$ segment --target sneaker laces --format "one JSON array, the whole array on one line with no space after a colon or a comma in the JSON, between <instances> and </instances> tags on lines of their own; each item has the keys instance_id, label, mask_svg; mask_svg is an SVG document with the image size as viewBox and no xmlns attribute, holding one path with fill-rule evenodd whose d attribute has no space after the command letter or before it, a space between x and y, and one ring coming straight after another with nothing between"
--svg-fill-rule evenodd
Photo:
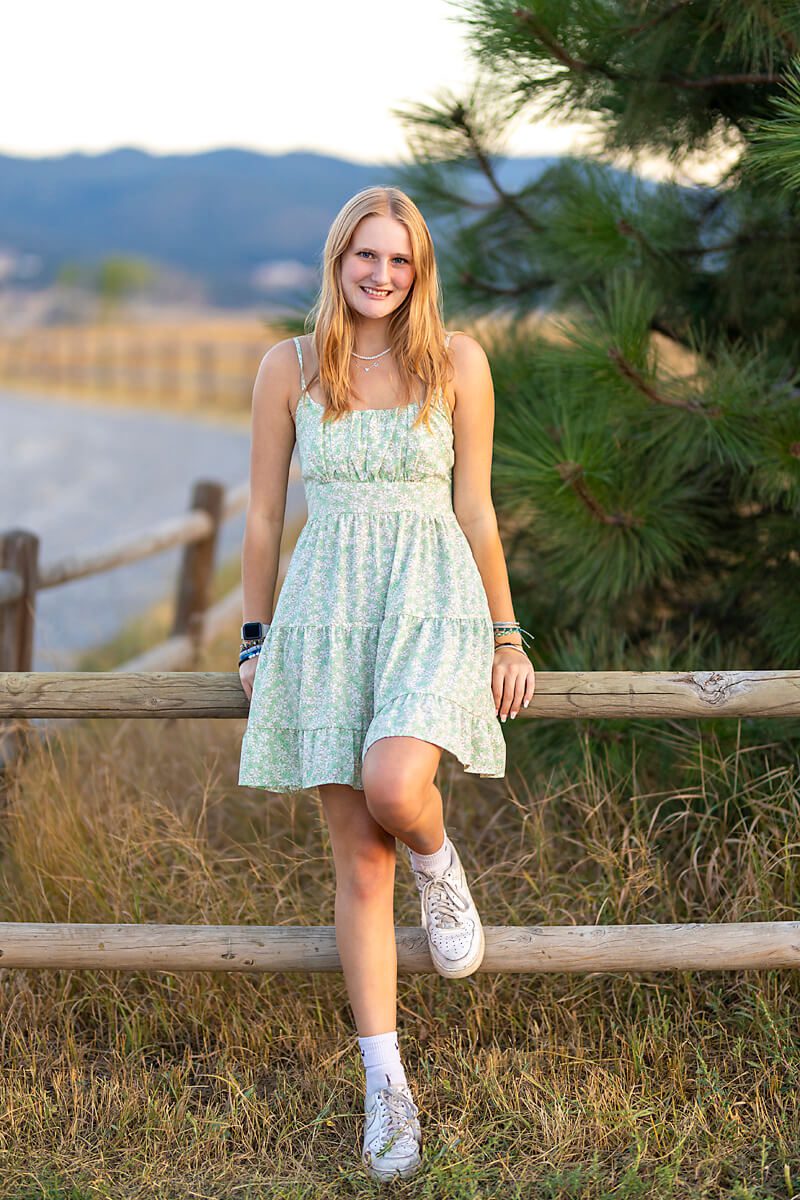
<instances>
[{"instance_id":1,"label":"sneaker laces","mask_svg":"<svg viewBox=\"0 0 800 1200\"><path fill-rule=\"evenodd\" d=\"M468 907L459 894L454 885L450 880L442 876L434 876L428 878L423 886L422 893L422 899L433 916L438 927L443 928L455 928L461 925L462 921L459 915L467 911Z\"/></svg>"},{"instance_id":2,"label":"sneaker laces","mask_svg":"<svg viewBox=\"0 0 800 1200\"><path fill-rule=\"evenodd\" d=\"M381 1140L383 1144L378 1154L385 1154L403 1135L407 1135L416 1143L414 1132L409 1123L419 1112L413 1100L403 1092L395 1088L380 1088L377 1093L376 1101L381 1114Z\"/></svg>"}]
</instances>

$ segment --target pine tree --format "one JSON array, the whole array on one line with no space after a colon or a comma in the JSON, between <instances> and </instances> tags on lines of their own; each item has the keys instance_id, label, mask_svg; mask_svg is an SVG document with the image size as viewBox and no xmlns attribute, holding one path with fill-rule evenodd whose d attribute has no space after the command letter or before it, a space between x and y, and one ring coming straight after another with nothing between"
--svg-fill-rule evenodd
<instances>
[{"instance_id":1,"label":"pine tree","mask_svg":"<svg viewBox=\"0 0 800 1200\"><path fill-rule=\"evenodd\" d=\"M800 10L777 0L653 3L600 0L474 0L461 8L481 74L470 94L400 111L413 160L395 178L448 233L436 242L447 308L463 320L482 318L497 396L492 491L500 517L518 620L536 634L536 667L541 670L620 670L797 669L800 656L800 402L798 392L800 333ZM742 722L580 722L570 744L630 766L632 745L647 749L660 778L680 759L697 763L706 733L720 737L723 751L740 737L773 744L773 754L797 766L799 723L750 719ZM596 134L591 154L558 160L516 190L501 183L503 141L512 122L542 114L591 122ZM644 154L664 154L676 169L700 152L727 163L712 186L648 182L634 173ZM565 761L565 722L522 722L509 742L520 764ZM545 310L555 318L556 338L527 319Z\"/></svg>"}]
</instances>

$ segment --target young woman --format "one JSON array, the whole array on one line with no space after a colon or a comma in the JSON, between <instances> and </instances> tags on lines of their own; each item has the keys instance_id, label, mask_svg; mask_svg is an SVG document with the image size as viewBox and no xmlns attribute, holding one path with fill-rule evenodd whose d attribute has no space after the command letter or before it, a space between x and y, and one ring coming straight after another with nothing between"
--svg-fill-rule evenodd
<instances>
[{"instance_id":1,"label":"young woman","mask_svg":"<svg viewBox=\"0 0 800 1200\"><path fill-rule=\"evenodd\" d=\"M251 704L242 746L239 784L283 792L318 787L334 854L336 938L366 1074L363 1162L376 1179L411 1175L420 1164L421 1136L418 1114L401 1062L396 1024L397 965L393 905L397 838L405 844L421 898L421 913L434 967L446 977L463 977L477 970L484 953L484 932L458 855L444 828L442 799L434 781L443 748L457 757L466 771L495 779L505 774L505 743L500 724L530 702L536 682L513 611L505 560L490 492L494 400L488 360L478 341L463 333L445 336L440 313L440 287L430 233L419 210L404 192L388 186L359 191L338 213L325 244L321 293L307 321L311 335L280 341L262 359L253 390L250 496L242 556L244 607L239 677ZM309 511L272 613L288 475L296 440Z\"/></svg>"}]
</instances>

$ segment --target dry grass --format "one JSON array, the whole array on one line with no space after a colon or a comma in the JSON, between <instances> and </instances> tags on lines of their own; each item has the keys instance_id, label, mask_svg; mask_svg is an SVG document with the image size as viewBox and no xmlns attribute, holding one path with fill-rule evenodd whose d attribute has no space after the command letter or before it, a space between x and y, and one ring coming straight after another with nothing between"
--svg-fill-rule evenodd
<instances>
[{"instance_id":1,"label":"dry grass","mask_svg":"<svg viewBox=\"0 0 800 1200\"><path fill-rule=\"evenodd\" d=\"M798 985L794 972L478 976L452 982L432 976L400 976L398 1022L405 1064L423 1115L427 1168L395 1193L429 1197L790 1196L798 1190ZM0 1193L3 1197L196 1196L320 1197L369 1195L380 1189L359 1167L363 1076L342 975L0 970L3 998ZM235 784L243 722L96 720L36 747L8 783L2 817L2 920L295 924L333 924L334 880L327 832L316 792L281 799ZM447 755L439 772L448 828L462 853L485 924L605 923L797 918L800 787L792 771L771 769L764 750L716 760L712 743L706 757L707 816L677 785L659 795L632 795L628 781L599 776L588 766L579 778L522 780L510 769L506 781L475 781ZM419 925L417 895L404 858L398 860L396 923ZM228 670L237 632L208 652L207 669Z\"/></svg>"}]
</instances>

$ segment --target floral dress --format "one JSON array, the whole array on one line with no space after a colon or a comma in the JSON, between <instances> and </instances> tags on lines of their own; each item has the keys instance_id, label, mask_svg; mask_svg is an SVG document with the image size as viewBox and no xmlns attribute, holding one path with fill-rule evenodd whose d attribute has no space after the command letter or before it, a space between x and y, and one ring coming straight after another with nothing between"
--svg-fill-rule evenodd
<instances>
[{"instance_id":1,"label":"floral dress","mask_svg":"<svg viewBox=\"0 0 800 1200\"><path fill-rule=\"evenodd\" d=\"M412 429L419 402L387 409L352 410L335 423L323 423L323 409L307 392L300 341L295 337L302 389L295 416L297 443L308 514L294 549L257 663L247 724L241 748L238 785L290 792L330 782L362 788L362 762L369 747L380 738L406 735L434 743L457 757L466 772L497 779L505 775L506 747L491 688L494 642L491 614L479 570L452 506L453 426L440 393L431 411L431 432L423 423Z\"/></svg>"}]
</instances>

